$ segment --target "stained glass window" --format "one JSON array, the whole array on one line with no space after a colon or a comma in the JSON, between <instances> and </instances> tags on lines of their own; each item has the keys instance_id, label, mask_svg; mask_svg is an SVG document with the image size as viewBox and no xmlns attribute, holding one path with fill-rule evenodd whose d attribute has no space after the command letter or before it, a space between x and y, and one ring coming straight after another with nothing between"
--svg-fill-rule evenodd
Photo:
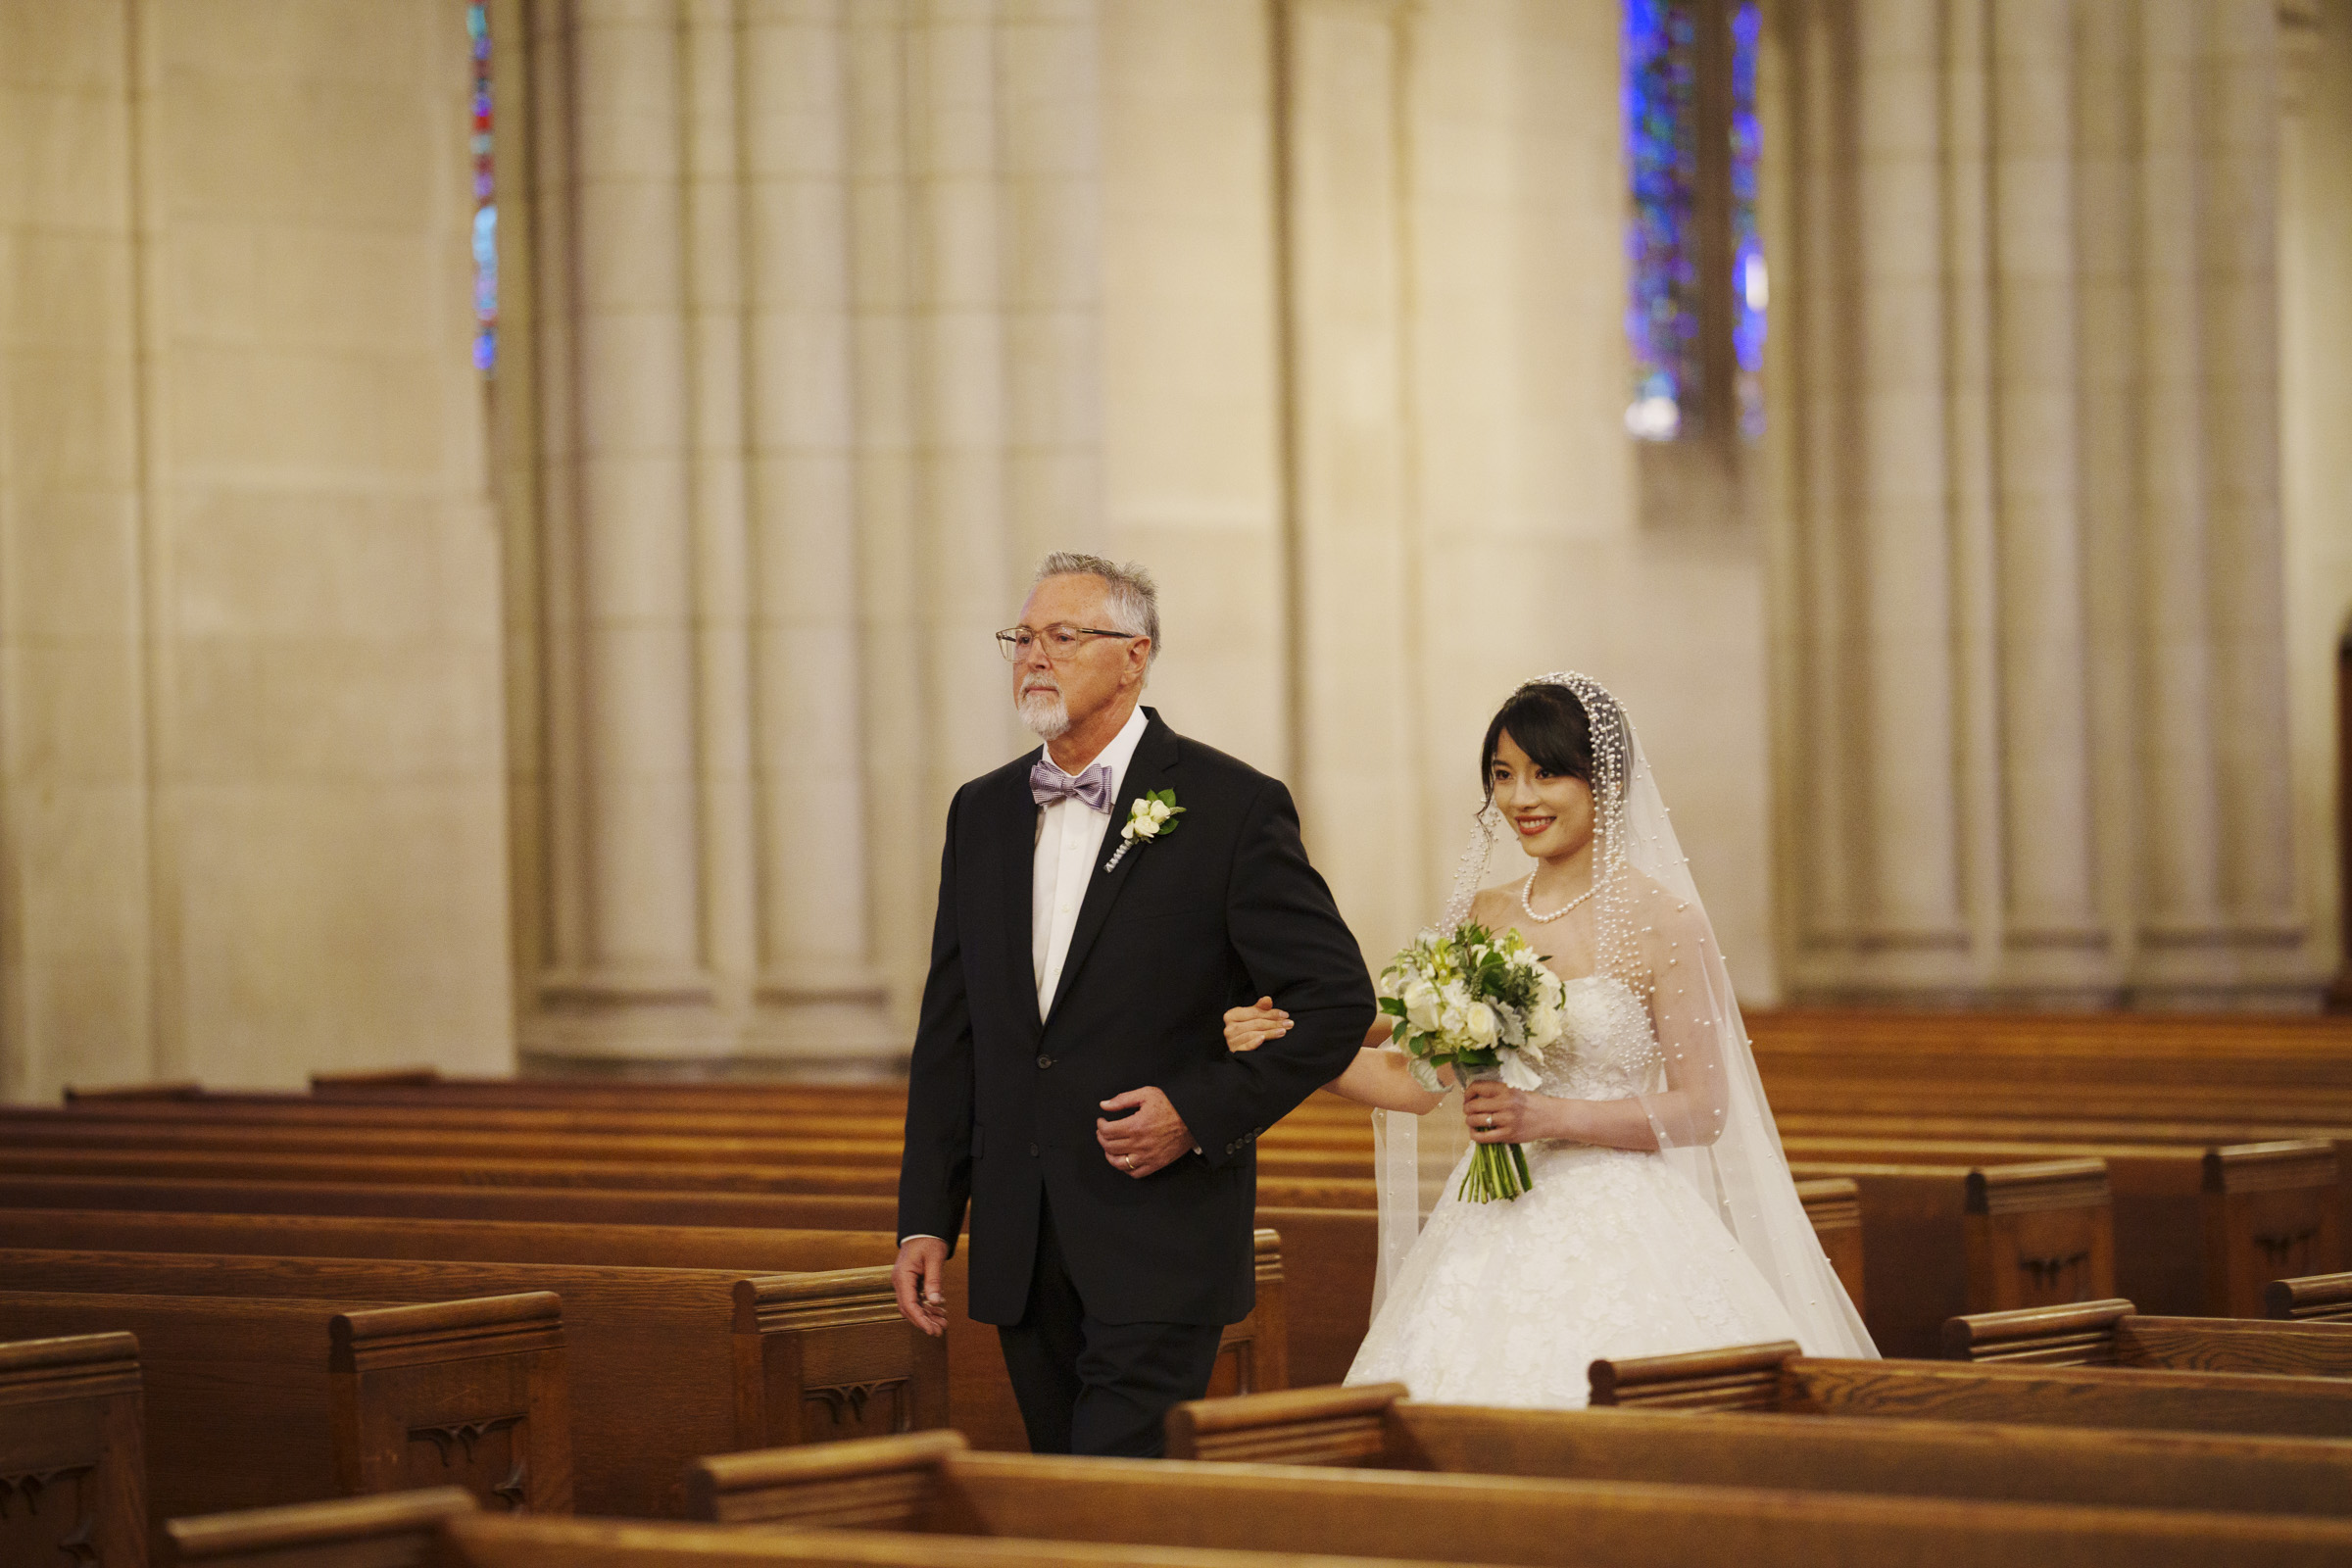
<instances>
[{"instance_id":1,"label":"stained glass window","mask_svg":"<svg viewBox=\"0 0 2352 1568\"><path fill-rule=\"evenodd\" d=\"M1626 318L1633 381L1626 418L1632 435L1666 442L1702 429L1713 407L1750 438L1762 431L1761 373L1768 284L1755 218L1759 134L1755 88L1760 18L1756 0L1623 0L1621 98L1631 201L1627 237L1629 291ZM1707 385L1710 361L1732 384L1719 390ZM1730 275L1711 275L1710 257L1723 257Z\"/></svg>"},{"instance_id":2,"label":"stained glass window","mask_svg":"<svg viewBox=\"0 0 2352 1568\"><path fill-rule=\"evenodd\" d=\"M493 106L490 27L487 3L470 3L466 9L472 70L470 149L473 169L473 215L471 240L474 263L474 364L486 375L495 368L498 290L495 189L493 160Z\"/></svg>"}]
</instances>

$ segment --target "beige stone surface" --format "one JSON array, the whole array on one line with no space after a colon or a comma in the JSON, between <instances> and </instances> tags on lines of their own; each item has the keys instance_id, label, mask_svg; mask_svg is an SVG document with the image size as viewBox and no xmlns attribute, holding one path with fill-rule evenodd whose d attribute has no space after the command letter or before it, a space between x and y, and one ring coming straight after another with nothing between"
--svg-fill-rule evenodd
<instances>
[{"instance_id":1,"label":"beige stone surface","mask_svg":"<svg viewBox=\"0 0 2352 1568\"><path fill-rule=\"evenodd\" d=\"M513 1060L504 845L498 562L488 504L479 379L469 370L462 24L452 13L345 4L126 3L0 9L0 1095L45 1099L63 1085L190 1074L219 1082L296 1083L311 1068L417 1059L497 1071Z\"/></svg>"},{"instance_id":2,"label":"beige stone surface","mask_svg":"<svg viewBox=\"0 0 2352 1568\"><path fill-rule=\"evenodd\" d=\"M1871 0L1776 3L1764 66L1771 323L1766 445L1677 465L1626 438L1617 8L1543 0L498 0L504 360L491 397L469 368L463 8L324 0L0 0L0 1096L163 1074L286 1084L317 1067L424 1060L496 1071L516 1058L671 1071L885 1071L905 1049L923 968L941 820L955 786L1024 749L990 644L1047 549L1100 548L1158 573L1167 638L1150 697L1175 725L1289 779L1313 852L1374 962L1437 908L1476 798L1475 746L1494 703L1530 674L1581 667L1621 693L1667 793L1743 994L2301 1005L2335 955L2333 646L2352 603L2350 388L2352 0Z\"/></svg>"}]
</instances>

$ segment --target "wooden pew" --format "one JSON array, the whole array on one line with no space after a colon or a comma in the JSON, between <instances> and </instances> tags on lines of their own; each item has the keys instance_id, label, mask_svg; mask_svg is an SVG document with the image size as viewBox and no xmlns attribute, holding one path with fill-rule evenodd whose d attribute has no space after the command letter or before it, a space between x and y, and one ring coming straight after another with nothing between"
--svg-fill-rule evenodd
<instances>
[{"instance_id":1,"label":"wooden pew","mask_svg":"<svg viewBox=\"0 0 2352 1568\"><path fill-rule=\"evenodd\" d=\"M97 1175L0 1175L0 1206L266 1213L329 1213L684 1226L757 1226L774 1229L890 1229L897 1215L894 1197L821 1194L433 1186L357 1181L237 1180ZM1321 1190L1297 1195L1261 1182L1261 1194L1333 1199L1309 1207L1260 1202L1257 1225L1280 1233L1290 1383L1301 1386L1342 1381L1368 1327L1378 1223L1372 1209L1338 1206L1338 1196ZM1799 1193L1822 1245L1859 1306L1864 1303L1865 1250L1863 1211L1853 1182L1836 1178L1799 1183ZM1918 1309L1923 1325L1980 1303L1954 1287ZM1922 1178L1949 1198L1955 1215L1946 1240L1959 1248L1958 1178L1936 1169ZM960 1407L953 1423L985 1447L1017 1446L1017 1424L1006 1443L969 1425ZM1956 1254L1944 1274L1963 1279ZM992 1344L979 1352L983 1366L996 1354ZM959 1389L965 1376L951 1353ZM1369 1202L1370 1183L1361 1185L1360 1200ZM1898 1255L1908 1257L1917 1250L1906 1242Z\"/></svg>"},{"instance_id":2,"label":"wooden pew","mask_svg":"<svg viewBox=\"0 0 2352 1568\"><path fill-rule=\"evenodd\" d=\"M2129 1299L2110 1299L2078 1305L1956 1317L1944 1326L1944 1348L1949 1358L1980 1363L2118 1366L2325 1377L2352 1378L2352 1323L2283 1323L2239 1319L2141 1316Z\"/></svg>"},{"instance_id":3,"label":"wooden pew","mask_svg":"<svg viewBox=\"0 0 2352 1568\"><path fill-rule=\"evenodd\" d=\"M470 1499L430 1492L175 1522L173 1538L184 1541L179 1561L188 1568L673 1568L678 1564L706 1564L712 1568L1439 1568L1436 1564L1273 1553L1034 1541L1016 1542L865 1531L766 1531L678 1523L583 1519L556 1521L485 1515L459 1507Z\"/></svg>"},{"instance_id":4,"label":"wooden pew","mask_svg":"<svg viewBox=\"0 0 2352 1568\"><path fill-rule=\"evenodd\" d=\"M2352 1322L2352 1272L2272 1281L2265 1289L2265 1315L2274 1320Z\"/></svg>"},{"instance_id":5,"label":"wooden pew","mask_svg":"<svg viewBox=\"0 0 2352 1568\"><path fill-rule=\"evenodd\" d=\"M1850 1291L1882 1354L1933 1356L1943 1321L1964 1312L2068 1301L2114 1293L2115 1258L2112 1202L2104 1162L2091 1157L1976 1167L1868 1162L1818 1162L1791 1168L1807 1179L1802 1188L1828 1177L1851 1181L1859 1192L1860 1261L1868 1292Z\"/></svg>"},{"instance_id":6,"label":"wooden pew","mask_svg":"<svg viewBox=\"0 0 2352 1568\"><path fill-rule=\"evenodd\" d=\"M206 1514L169 1520L165 1527L175 1563L185 1568L423 1568L445 1561L437 1528L446 1520L479 1514L473 1495L458 1488L429 1488L382 1495Z\"/></svg>"},{"instance_id":7,"label":"wooden pew","mask_svg":"<svg viewBox=\"0 0 2352 1568\"><path fill-rule=\"evenodd\" d=\"M885 1137L789 1137L644 1132L577 1132L520 1131L446 1126L314 1125L303 1122L218 1122L203 1116L165 1119L117 1116L45 1107L0 1106L0 1138L24 1150L111 1148L148 1152L265 1150L283 1152L599 1160L650 1166L715 1163L882 1171L894 1182L902 1158L897 1133ZM1368 1152L1272 1148L1255 1152L1260 1173L1297 1180L1372 1178Z\"/></svg>"},{"instance_id":8,"label":"wooden pew","mask_svg":"<svg viewBox=\"0 0 2352 1568\"><path fill-rule=\"evenodd\" d=\"M836 1230L889 1232L897 1220L895 1198L855 1196L304 1183L0 1176L0 1208L269 1215L302 1214L663 1227L673 1236L687 1228L751 1228L774 1231ZM1276 1252L1261 1258L1259 1289L1281 1291L1289 1383L1337 1382L1343 1377L1365 1331L1377 1232L1375 1216L1345 1209L1259 1208L1258 1230L1275 1232ZM964 1264L960 1251L950 1267L952 1424L984 1448L1026 1446L1008 1396L984 1393L1003 1374L994 1333L983 1332L967 1353L961 1338L976 1328L963 1314ZM1240 1347L1267 1331L1273 1316L1262 1310L1229 1332L1217 1374L1218 1388L1243 1393ZM1269 1362L1250 1375L1249 1389L1271 1388L1274 1370ZM646 1262L659 1260L635 1254L583 1257L579 1261ZM994 1416L972 1402L976 1396L998 1401ZM703 1252L683 1266L717 1266ZM518 1253L515 1261L557 1261Z\"/></svg>"},{"instance_id":9,"label":"wooden pew","mask_svg":"<svg viewBox=\"0 0 2352 1568\"><path fill-rule=\"evenodd\" d=\"M945 1347L900 1319L885 1268L755 1276L727 1270L87 1250L0 1250L0 1278L29 1290L177 1297L201 1311L204 1298L269 1295L281 1298L422 1300L518 1291L560 1292L569 1365L574 1494L584 1511L629 1515L676 1513L683 1465L698 1454L763 1445L763 1431L795 1442L939 1425L946 1420ZM199 1498L171 1512L212 1511L238 1500ZM157 1370L148 1356L152 1410Z\"/></svg>"},{"instance_id":10,"label":"wooden pew","mask_svg":"<svg viewBox=\"0 0 2352 1568\"><path fill-rule=\"evenodd\" d=\"M0 1343L0 1563L28 1565L87 1562L142 1568L147 1559L143 1399L137 1342L131 1334L118 1331Z\"/></svg>"},{"instance_id":11,"label":"wooden pew","mask_svg":"<svg viewBox=\"0 0 2352 1568\"><path fill-rule=\"evenodd\" d=\"M572 1501L561 1303L549 1293L442 1299L402 1305L358 1300L39 1290L39 1271L0 1265L0 1338L126 1333L136 1337L143 1393L146 1517L141 1528L151 1533L175 1513L453 1484L501 1506L566 1513Z\"/></svg>"},{"instance_id":12,"label":"wooden pew","mask_svg":"<svg viewBox=\"0 0 2352 1568\"><path fill-rule=\"evenodd\" d=\"M1169 1413L1169 1458L1340 1466L1608 1482L1656 1482L1923 1496L2352 1517L2352 1445L2182 1433L2116 1434L2068 1428L1751 1413L1700 1420L1685 1413L1617 1408L1576 1410L1499 1409L1413 1402L1401 1384L1306 1390L1181 1404Z\"/></svg>"},{"instance_id":13,"label":"wooden pew","mask_svg":"<svg viewBox=\"0 0 2352 1568\"><path fill-rule=\"evenodd\" d=\"M1461 1559L1530 1564L1680 1563L1929 1565L1951 1568L2063 1561L2075 1568L2170 1563L2324 1562L2352 1551L2352 1521L1794 1492L1742 1488L1332 1470L1279 1465L1010 1456L969 1452L952 1432L817 1448L723 1456L699 1463L691 1488L696 1514L717 1522L887 1529L947 1535Z\"/></svg>"},{"instance_id":14,"label":"wooden pew","mask_svg":"<svg viewBox=\"0 0 2352 1568\"><path fill-rule=\"evenodd\" d=\"M887 1234L380 1217L13 1209L0 1207L0 1247L318 1257L413 1258L465 1261L696 1268L763 1275L833 1269L895 1255L895 1241ZM981 1446L1025 1451L1027 1443L994 1330L964 1315L965 1274L960 1255L949 1267L948 1420ZM1288 1387L1285 1286L1279 1235L1258 1232L1257 1305L1248 1319L1227 1328L1211 1387L1220 1393L1249 1393ZM752 1428L772 1434L766 1443L825 1436L800 1414L804 1404L777 1392L774 1420Z\"/></svg>"},{"instance_id":15,"label":"wooden pew","mask_svg":"<svg viewBox=\"0 0 2352 1568\"><path fill-rule=\"evenodd\" d=\"M1594 1406L1681 1410L1756 1410L1793 1414L2202 1432L2299 1438L2352 1438L2352 1380L2100 1367L2049 1367L1903 1360L1854 1360L1804 1357L1792 1342L1640 1359L1593 1361L1590 1374Z\"/></svg>"},{"instance_id":16,"label":"wooden pew","mask_svg":"<svg viewBox=\"0 0 2352 1568\"><path fill-rule=\"evenodd\" d=\"M2332 1145L2321 1139L2209 1149L2149 1145L2053 1146L1984 1141L1882 1140L1823 1137L1786 1140L1790 1168L1800 1173L1843 1169L1848 1162L1882 1160L1964 1166L2055 1157L2098 1158L2105 1162L2113 1198L2115 1291L2172 1315L2258 1316L2264 1283L2287 1272L2320 1272L2332 1268L2339 1253L2337 1155Z\"/></svg>"},{"instance_id":17,"label":"wooden pew","mask_svg":"<svg viewBox=\"0 0 2352 1568\"><path fill-rule=\"evenodd\" d=\"M266 1149L169 1150L122 1147L22 1148L0 1141L0 1174L159 1178L172 1180L252 1180L412 1185L579 1188L612 1191L687 1191L886 1197L896 1192L896 1164L838 1167L679 1161L655 1163L594 1158L542 1159L442 1154L390 1155L290 1152ZM1375 1184L1369 1179L1270 1179L1261 1173L1257 1186L1261 1206L1375 1208Z\"/></svg>"}]
</instances>

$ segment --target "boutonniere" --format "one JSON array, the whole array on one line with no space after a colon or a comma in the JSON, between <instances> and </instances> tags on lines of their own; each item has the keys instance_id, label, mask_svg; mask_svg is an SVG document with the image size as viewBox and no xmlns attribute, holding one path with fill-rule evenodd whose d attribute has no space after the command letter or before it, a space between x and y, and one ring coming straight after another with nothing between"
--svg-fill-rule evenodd
<instances>
[{"instance_id":1,"label":"boutonniere","mask_svg":"<svg viewBox=\"0 0 2352 1568\"><path fill-rule=\"evenodd\" d=\"M1121 844L1103 867L1105 873L1113 870L1132 848L1138 844L1152 841L1171 833L1180 825L1174 819L1187 809L1176 804L1175 792L1171 789L1142 793L1131 804L1130 816L1120 831Z\"/></svg>"}]
</instances>

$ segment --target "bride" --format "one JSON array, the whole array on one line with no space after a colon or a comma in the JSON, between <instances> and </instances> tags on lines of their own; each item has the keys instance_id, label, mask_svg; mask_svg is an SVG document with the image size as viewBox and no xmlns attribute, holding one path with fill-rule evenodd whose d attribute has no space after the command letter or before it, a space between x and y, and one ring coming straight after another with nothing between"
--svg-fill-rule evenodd
<instances>
[{"instance_id":1,"label":"bride","mask_svg":"<svg viewBox=\"0 0 2352 1568\"><path fill-rule=\"evenodd\" d=\"M1562 1042L1547 1052L1535 1091L1483 1080L1463 1089L1459 1117L1430 1115L1445 1100L1414 1082L1383 1020L1330 1091L1377 1108L1382 1246L1373 1323L1346 1381L1405 1383L1419 1400L1498 1405L1583 1406L1590 1362L1793 1339L1811 1355L1871 1356L1877 1351L1815 1239L1783 1158L1720 952L1632 726L1611 695L1584 675L1558 673L1522 685L1489 724L1481 759L1487 798L1440 927L1518 928L1564 983ZM1461 1135L1478 1143L1524 1143L1533 1189L1512 1201L1465 1202L1455 1193L1469 1155ZM1264 1002L1225 1014L1228 1046L1245 1051L1287 1030L1287 1017ZM1482 890L1494 841L1506 823L1534 864L1525 879Z\"/></svg>"}]
</instances>

